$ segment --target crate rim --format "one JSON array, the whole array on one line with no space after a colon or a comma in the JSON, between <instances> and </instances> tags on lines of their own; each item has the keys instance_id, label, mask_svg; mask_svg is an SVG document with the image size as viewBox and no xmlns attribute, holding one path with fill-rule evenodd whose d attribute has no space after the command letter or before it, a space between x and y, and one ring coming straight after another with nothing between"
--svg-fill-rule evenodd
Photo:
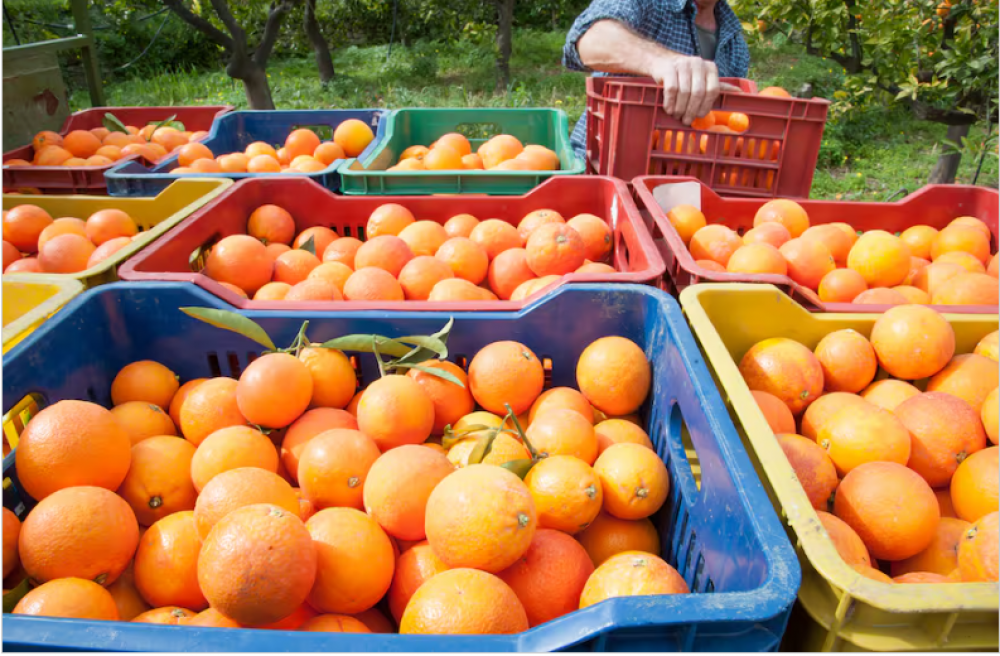
<instances>
[{"instance_id":1,"label":"crate rim","mask_svg":"<svg viewBox=\"0 0 1000 656\"><path fill-rule=\"evenodd\" d=\"M827 533L818 529L822 525L797 480L795 485L773 486L789 525L798 535L802 530L809 539L798 539L810 563L827 581L833 583L855 598L880 609L896 612L919 612L928 610L926 601L918 598L913 592L933 590L940 595L942 584L912 584L904 587L875 581L859 574L840 557ZM700 294L718 291L733 292L749 291L787 296L774 285L746 283L702 283L685 288L680 294L680 303L698 341L704 346L706 364L714 370L719 363L713 362L709 346L704 344L705 338L728 355L728 351L700 302ZM997 594L1000 584L995 583L955 583L949 585L949 594L961 585L961 590L947 596L956 601L947 607L931 609L936 612L959 611L998 611ZM839 321L861 321L871 323L877 318L870 313L812 313L789 297L800 310L818 319L824 315L832 315ZM940 313L950 322L983 322L989 320L979 315ZM726 390L753 402L746 383L734 390ZM773 472L761 462L767 477L782 475L786 472ZM756 428L767 427L762 414ZM754 444L747 429L748 441ZM742 424L746 419L737 415ZM764 433L755 429L753 434Z\"/></svg>"},{"instance_id":2,"label":"crate rim","mask_svg":"<svg viewBox=\"0 0 1000 656\"><path fill-rule=\"evenodd\" d=\"M56 276L48 274L7 274L0 277L1 282L36 287L48 287L55 286L58 291L50 297L10 323L1 327L3 345L5 345L25 332L40 317L47 317L66 305L75 297L84 291L85 287L80 281L70 277ZM8 358L8 353L4 353L4 359ZM16 344L11 351L17 348Z\"/></svg>"}]
</instances>

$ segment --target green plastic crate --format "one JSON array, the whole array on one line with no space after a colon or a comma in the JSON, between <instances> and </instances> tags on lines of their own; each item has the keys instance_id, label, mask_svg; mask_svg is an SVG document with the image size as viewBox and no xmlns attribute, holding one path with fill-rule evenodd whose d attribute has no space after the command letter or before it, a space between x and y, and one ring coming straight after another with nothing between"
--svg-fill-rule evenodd
<instances>
[{"instance_id":1,"label":"green plastic crate","mask_svg":"<svg viewBox=\"0 0 1000 656\"><path fill-rule=\"evenodd\" d=\"M346 161L340 169L342 180L341 192L346 194L369 195L483 194L508 195L522 195L552 176L583 174L585 167L583 160L577 157L570 145L568 116L563 111L554 109L421 109L397 109L389 114L385 139L364 161L353 159ZM428 146L440 136L450 132L460 132L470 139L473 151L490 137L503 133L513 135L526 144L542 145L555 151L560 158L561 168L557 171L385 171L396 164L401 153L412 144Z\"/></svg>"}]
</instances>

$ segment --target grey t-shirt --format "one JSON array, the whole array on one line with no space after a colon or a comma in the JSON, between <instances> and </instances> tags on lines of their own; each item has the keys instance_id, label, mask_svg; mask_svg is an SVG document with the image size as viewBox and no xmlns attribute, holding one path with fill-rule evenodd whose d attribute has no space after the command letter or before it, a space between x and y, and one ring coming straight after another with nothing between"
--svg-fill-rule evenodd
<instances>
[{"instance_id":1,"label":"grey t-shirt","mask_svg":"<svg viewBox=\"0 0 1000 656\"><path fill-rule=\"evenodd\" d=\"M717 34L715 30L708 30L696 25L696 30L700 53L701 58L708 60L714 60L716 51L717 41Z\"/></svg>"}]
</instances>

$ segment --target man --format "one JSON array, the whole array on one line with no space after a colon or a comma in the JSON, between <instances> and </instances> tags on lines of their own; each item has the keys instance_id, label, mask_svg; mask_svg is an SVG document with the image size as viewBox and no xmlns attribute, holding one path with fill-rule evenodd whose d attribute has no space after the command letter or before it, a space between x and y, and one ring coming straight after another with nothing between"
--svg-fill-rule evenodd
<instances>
[{"instance_id":1,"label":"man","mask_svg":"<svg viewBox=\"0 0 1000 656\"><path fill-rule=\"evenodd\" d=\"M653 78L664 87L664 110L687 125L709 112L720 91L735 89L719 82L719 77L746 77L750 58L739 20L725 0L593 0L592 4L577 18L568 34L564 50L564 64L567 68L616 75L631 74ZM586 113L574 128L571 140L574 149L582 156L586 148Z\"/></svg>"}]
</instances>

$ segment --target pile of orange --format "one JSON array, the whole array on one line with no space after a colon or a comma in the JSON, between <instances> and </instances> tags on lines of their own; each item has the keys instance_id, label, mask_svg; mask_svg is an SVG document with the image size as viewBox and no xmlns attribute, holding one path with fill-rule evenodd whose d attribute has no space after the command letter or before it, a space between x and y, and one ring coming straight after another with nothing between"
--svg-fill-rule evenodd
<instances>
[{"instance_id":1,"label":"pile of orange","mask_svg":"<svg viewBox=\"0 0 1000 656\"><path fill-rule=\"evenodd\" d=\"M474 153L469 139L460 133L446 133L428 146L413 145L405 149L400 155L396 165L389 167L389 171L487 170L508 171L552 171L561 169L559 156L552 150L544 146L532 144L525 145L517 138L508 134L497 135L483 142Z\"/></svg>"},{"instance_id":2,"label":"pile of orange","mask_svg":"<svg viewBox=\"0 0 1000 656\"><path fill-rule=\"evenodd\" d=\"M183 147L178 152L178 166L171 170L171 174L221 173L312 173L325 170L336 161L349 157L357 157L374 140L374 132L365 122L355 119L348 119L339 124L334 131L332 140L324 142L313 130L302 128L292 130L286 138L284 145L276 147L262 141L252 142L244 151L215 155L205 144L193 143Z\"/></svg>"},{"instance_id":3,"label":"pile of orange","mask_svg":"<svg viewBox=\"0 0 1000 656\"><path fill-rule=\"evenodd\" d=\"M98 264L129 244L139 234L139 227L129 214L119 209L106 209L95 212L85 220L74 217L53 218L47 211L35 205L25 204L3 211L3 273L46 273L69 274L84 271Z\"/></svg>"},{"instance_id":4,"label":"pile of orange","mask_svg":"<svg viewBox=\"0 0 1000 656\"><path fill-rule=\"evenodd\" d=\"M426 362L455 376L463 385L419 371L379 378L359 392L356 371L343 352L311 345L296 353L274 352L256 358L237 379L221 377L180 382L169 368L152 360L133 362L118 372L111 387L112 408L65 399L44 409L29 420L15 453L21 487L39 502L22 521L4 508L4 578L8 590L26 578L34 587L18 603L13 613L196 626L276 628L310 631L426 633L515 633L611 597L689 592L679 572L659 558L659 534L649 518L665 503L671 484L668 471L636 417L651 387L651 369L639 345L614 335L589 344L576 363L577 388L544 389L544 365L528 347L515 341L491 342L474 355L466 371L450 361ZM476 449L492 431L491 449Z\"/></svg>"},{"instance_id":5,"label":"pile of orange","mask_svg":"<svg viewBox=\"0 0 1000 656\"><path fill-rule=\"evenodd\" d=\"M167 126L148 125L140 129L134 126L125 126L127 132L112 131L103 127L86 130L74 130L64 135L49 131L42 131L35 135L32 141L33 155L32 160L11 159L3 162L3 167L55 166L76 167L107 166L124 157L137 155L154 162L190 143L196 143L208 135L206 131L183 131Z\"/></svg>"},{"instance_id":6,"label":"pile of orange","mask_svg":"<svg viewBox=\"0 0 1000 656\"><path fill-rule=\"evenodd\" d=\"M405 206L388 202L375 209L366 223L366 241L342 236L328 227L312 227L298 232L295 217L278 205L261 205L248 216L247 234L224 237L209 251L203 273L241 296L263 301L393 301L414 300L451 301L522 300L569 273L612 273L616 270L605 262L610 256L613 241L611 229L602 218L586 213L566 219L553 209L538 209L524 216L516 226L501 219L480 220L469 214L458 214L442 224L431 220L417 220Z\"/></svg>"},{"instance_id":7,"label":"pile of orange","mask_svg":"<svg viewBox=\"0 0 1000 656\"><path fill-rule=\"evenodd\" d=\"M703 213L691 205L676 206L666 215L700 268L712 271L754 275L769 274L788 276L792 281L817 293L820 300L826 303L972 305L998 305L1000 266L989 227L980 219L970 216L957 217L942 230L920 224L911 226L898 235L881 230L870 230L860 234L848 223L811 224L806 210L793 200L779 199L767 202L756 212L752 229L741 236L723 224L708 224Z\"/></svg>"},{"instance_id":8,"label":"pile of orange","mask_svg":"<svg viewBox=\"0 0 1000 656\"><path fill-rule=\"evenodd\" d=\"M892 307L876 320L868 337L850 329L831 331L812 349L789 338L770 338L757 343L743 355L739 369L842 559L862 575L885 583L938 583L998 581L998 488L1000 484L998 434L998 332L985 336L971 353L955 355L955 334L951 325L934 309L914 304Z\"/></svg>"}]
</instances>

